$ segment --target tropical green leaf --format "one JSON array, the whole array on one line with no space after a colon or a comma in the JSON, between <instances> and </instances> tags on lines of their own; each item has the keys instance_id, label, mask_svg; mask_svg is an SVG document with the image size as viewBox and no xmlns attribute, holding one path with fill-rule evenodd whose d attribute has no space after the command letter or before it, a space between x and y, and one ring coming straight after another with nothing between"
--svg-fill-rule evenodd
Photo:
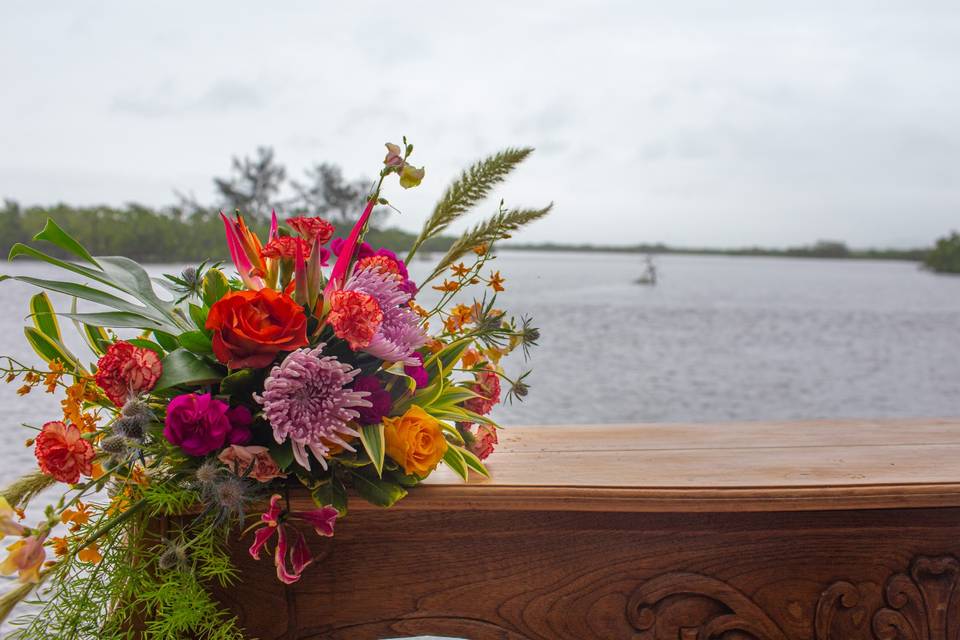
<instances>
[{"instance_id":1,"label":"tropical green leaf","mask_svg":"<svg viewBox=\"0 0 960 640\"><path fill-rule=\"evenodd\" d=\"M41 279L27 276L0 276L0 280L11 279L29 284L39 288L75 297L106 306L119 311L127 311L151 317L161 323L165 321L163 317L147 307L131 303L112 294L84 285L72 282Z\"/></svg>"},{"instance_id":2,"label":"tropical green leaf","mask_svg":"<svg viewBox=\"0 0 960 640\"><path fill-rule=\"evenodd\" d=\"M377 472L378 476L382 476L385 453L384 425L382 423L374 425L363 425L360 429L360 439L373 465Z\"/></svg>"},{"instance_id":3,"label":"tropical green leaf","mask_svg":"<svg viewBox=\"0 0 960 640\"><path fill-rule=\"evenodd\" d=\"M79 331L93 352L97 355L103 355L109 347L111 341L104 328L81 323L76 323L79 327Z\"/></svg>"},{"instance_id":4,"label":"tropical green leaf","mask_svg":"<svg viewBox=\"0 0 960 640\"><path fill-rule=\"evenodd\" d=\"M474 454L468 450L460 447L458 450L467 466L474 471L486 477L490 477L490 474L481 460Z\"/></svg>"},{"instance_id":5,"label":"tropical green leaf","mask_svg":"<svg viewBox=\"0 0 960 640\"><path fill-rule=\"evenodd\" d=\"M47 241L95 266L100 267L98 263L81 244L74 239L55 223L56 222L48 217L44 229L33 237L34 241Z\"/></svg>"},{"instance_id":6,"label":"tropical green leaf","mask_svg":"<svg viewBox=\"0 0 960 640\"><path fill-rule=\"evenodd\" d=\"M104 277L102 271L91 269L78 264L63 261L22 243L16 243L12 246L8 256L8 261L20 256L26 256L40 260L61 268L65 270L70 271L113 287L111 282Z\"/></svg>"},{"instance_id":7,"label":"tropical green leaf","mask_svg":"<svg viewBox=\"0 0 960 640\"><path fill-rule=\"evenodd\" d=\"M178 339L181 346L190 351L200 353L212 353L212 343L210 338L202 331L192 331L181 334Z\"/></svg>"},{"instance_id":8,"label":"tropical green leaf","mask_svg":"<svg viewBox=\"0 0 960 640\"><path fill-rule=\"evenodd\" d=\"M461 445L465 443L462 434L452 425L446 422L440 421L440 425L445 434L455 442Z\"/></svg>"},{"instance_id":9,"label":"tropical green leaf","mask_svg":"<svg viewBox=\"0 0 960 640\"><path fill-rule=\"evenodd\" d=\"M190 303L188 308L190 316L199 331L206 333L206 329L205 326L209 309Z\"/></svg>"},{"instance_id":10,"label":"tropical green leaf","mask_svg":"<svg viewBox=\"0 0 960 640\"><path fill-rule=\"evenodd\" d=\"M196 386L218 382L223 378L222 373L196 355L184 349L180 348L169 353L162 361L162 374L156 385L156 390L161 390L183 385Z\"/></svg>"},{"instance_id":11,"label":"tropical green leaf","mask_svg":"<svg viewBox=\"0 0 960 640\"><path fill-rule=\"evenodd\" d=\"M337 509L341 518L347 516L348 502L348 495L346 489L341 480L335 476L320 484L311 491L311 496L318 507L331 506Z\"/></svg>"},{"instance_id":12,"label":"tropical green leaf","mask_svg":"<svg viewBox=\"0 0 960 640\"><path fill-rule=\"evenodd\" d=\"M171 352L175 350L179 347L179 341L175 336L165 332L153 330L153 333L156 340L164 349Z\"/></svg>"},{"instance_id":13,"label":"tropical green leaf","mask_svg":"<svg viewBox=\"0 0 960 640\"><path fill-rule=\"evenodd\" d=\"M448 467L464 480L467 480L468 472L465 461L458 448L453 446L448 446L443 458Z\"/></svg>"},{"instance_id":14,"label":"tropical green leaf","mask_svg":"<svg viewBox=\"0 0 960 640\"><path fill-rule=\"evenodd\" d=\"M220 390L222 394L233 396L247 395L254 391L257 384L257 373L254 369L246 368L232 372L221 380L220 385Z\"/></svg>"},{"instance_id":15,"label":"tropical green leaf","mask_svg":"<svg viewBox=\"0 0 960 640\"><path fill-rule=\"evenodd\" d=\"M94 326L109 328L133 328L149 330L160 328L165 326L150 318L136 313L121 311L108 311L106 312L80 313L64 313L63 316Z\"/></svg>"},{"instance_id":16,"label":"tropical green leaf","mask_svg":"<svg viewBox=\"0 0 960 640\"><path fill-rule=\"evenodd\" d=\"M271 457L277 464L282 471L287 471L294 462L294 457L291 442L288 440L283 443L276 443L272 438L269 447L269 452Z\"/></svg>"},{"instance_id":17,"label":"tropical green leaf","mask_svg":"<svg viewBox=\"0 0 960 640\"><path fill-rule=\"evenodd\" d=\"M50 362L58 359L68 371L75 371L81 368L77 362L75 357L60 342L53 339L34 327L24 327L24 333L27 341L36 353L46 362Z\"/></svg>"},{"instance_id":18,"label":"tropical green leaf","mask_svg":"<svg viewBox=\"0 0 960 640\"><path fill-rule=\"evenodd\" d=\"M51 338L58 341L62 341L62 336L58 322L50 300L46 293L40 292L31 297L29 304L32 318L36 328Z\"/></svg>"},{"instance_id":19,"label":"tropical green leaf","mask_svg":"<svg viewBox=\"0 0 960 640\"><path fill-rule=\"evenodd\" d=\"M127 342L139 347L148 349L156 353L162 357L166 354L165 350L158 344L149 340L140 338L127 339Z\"/></svg>"},{"instance_id":20,"label":"tropical green leaf","mask_svg":"<svg viewBox=\"0 0 960 640\"><path fill-rule=\"evenodd\" d=\"M360 496L372 504L386 508L391 506L407 495L406 489L396 483L380 479L365 469L350 470L350 476L352 484Z\"/></svg>"}]
</instances>

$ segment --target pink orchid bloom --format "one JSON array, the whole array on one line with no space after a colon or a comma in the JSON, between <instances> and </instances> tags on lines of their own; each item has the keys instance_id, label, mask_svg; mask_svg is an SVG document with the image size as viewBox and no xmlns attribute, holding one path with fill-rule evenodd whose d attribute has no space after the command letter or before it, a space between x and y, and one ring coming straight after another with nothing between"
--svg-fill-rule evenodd
<instances>
[{"instance_id":1,"label":"pink orchid bloom","mask_svg":"<svg viewBox=\"0 0 960 640\"><path fill-rule=\"evenodd\" d=\"M262 526L256 531L249 553L255 560L259 560L260 551L273 536L277 533L277 543L274 556L278 579L285 584L292 584L298 581L304 571L313 561L303 533L286 523L290 519L299 519L310 525L318 535L329 537L333 535L334 526L338 513L331 505L306 512L296 513L288 513L283 510L280 502L282 498L279 494L274 494L270 500L269 507L261 517ZM293 538L292 547L288 550L288 535Z\"/></svg>"}]
</instances>

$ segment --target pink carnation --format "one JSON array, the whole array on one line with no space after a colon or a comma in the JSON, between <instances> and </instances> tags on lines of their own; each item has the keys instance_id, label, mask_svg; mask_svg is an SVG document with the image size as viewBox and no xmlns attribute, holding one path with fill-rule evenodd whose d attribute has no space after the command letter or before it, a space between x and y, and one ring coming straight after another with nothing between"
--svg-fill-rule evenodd
<instances>
[{"instance_id":1,"label":"pink carnation","mask_svg":"<svg viewBox=\"0 0 960 640\"><path fill-rule=\"evenodd\" d=\"M259 446L252 446L230 445L218 454L218 460L228 467L233 473L254 479L261 483L265 483L277 478L282 478L286 476L281 470L275 461L270 455L267 447Z\"/></svg>"},{"instance_id":2,"label":"pink carnation","mask_svg":"<svg viewBox=\"0 0 960 640\"><path fill-rule=\"evenodd\" d=\"M154 387L162 372L162 366L159 356L152 350L135 346L127 341L118 341L110 346L107 351L98 361L98 370L95 377L97 384L115 405L122 406L132 394L150 391Z\"/></svg>"},{"instance_id":3,"label":"pink carnation","mask_svg":"<svg viewBox=\"0 0 960 640\"><path fill-rule=\"evenodd\" d=\"M471 390L478 394L478 397L474 397L469 399L464 402L464 407L470 411L482 415L487 415L500 400L501 387L499 377L496 372L490 369L487 369L476 373L476 382L471 386Z\"/></svg>"}]
</instances>

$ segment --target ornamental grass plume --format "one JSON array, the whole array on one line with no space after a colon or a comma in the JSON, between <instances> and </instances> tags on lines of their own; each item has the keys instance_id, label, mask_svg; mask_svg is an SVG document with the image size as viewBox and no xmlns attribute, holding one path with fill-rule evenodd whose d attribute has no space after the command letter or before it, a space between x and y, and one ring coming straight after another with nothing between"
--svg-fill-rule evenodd
<instances>
[{"instance_id":1,"label":"ornamental grass plume","mask_svg":"<svg viewBox=\"0 0 960 640\"><path fill-rule=\"evenodd\" d=\"M265 382L263 395L254 395L254 399L264 407L264 415L272 427L275 440L279 443L291 439L295 459L304 468L311 469L307 451L313 452L323 468L327 468L326 458L332 443L351 451L356 451L345 438L361 435L348 424L359 416L358 407L371 407L366 391L354 391L348 387L361 371L332 357L321 355L326 344L322 343L313 349L299 349L290 353L280 365L274 367Z\"/></svg>"},{"instance_id":2,"label":"ornamental grass plume","mask_svg":"<svg viewBox=\"0 0 960 640\"><path fill-rule=\"evenodd\" d=\"M358 270L346 283L345 290L366 294L374 299L382 312L382 321L369 342L362 350L376 357L389 362L401 362L405 365L415 366L421 362L412 354L426 343L428 338L417 315L408 305L412 295L403 289L403 278L373 262L369 267Z\"/></svg>"}]
</instances>

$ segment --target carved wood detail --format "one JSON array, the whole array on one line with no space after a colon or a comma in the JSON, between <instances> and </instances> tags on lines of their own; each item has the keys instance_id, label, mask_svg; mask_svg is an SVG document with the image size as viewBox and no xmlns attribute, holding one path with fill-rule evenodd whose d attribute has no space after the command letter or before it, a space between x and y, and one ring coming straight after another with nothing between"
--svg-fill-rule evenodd
<instances>
[{"instance_id":1,"label":"carved wood detail","mask_svg":"<svg viewBox=\"0 0 960 640\"><path fill-rule=\"evenodd\" d=\"M855 585L847 581L836 581L824 591L817 604L814 626L817 640L960 640L960 562L953 556L928 557L919 555L912 561L908 573L896 573L889 578L882 590L878 585L867 582Z\"/></svg>"},{"instance_id":2,"label":"carved wood detail","mask_svg":"<svg viewBox=\"0 0 960 640\"><path fill-rule=\"evenodd\" d=\"M786 640L786 636L776 623L750 598L726 582L696 573L674 572L664 574L645 582L632 593L627 606L628 621L639 632L636 640L706 640L723 638L728 634L736 633L738 638L748 638L752 640Z\"/></svg>"}]
</instances>

